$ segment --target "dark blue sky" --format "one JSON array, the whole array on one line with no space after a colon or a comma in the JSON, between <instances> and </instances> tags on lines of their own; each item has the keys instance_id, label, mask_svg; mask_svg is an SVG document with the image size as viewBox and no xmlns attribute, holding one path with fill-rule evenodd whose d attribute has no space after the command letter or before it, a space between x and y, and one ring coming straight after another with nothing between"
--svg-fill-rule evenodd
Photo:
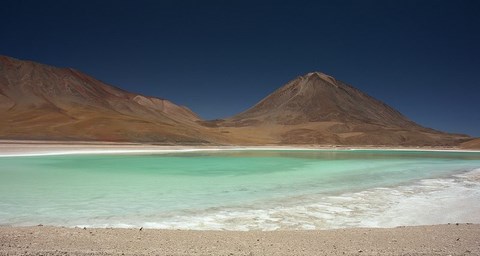
<instances>
[{"instance_id":1,"label":"dark blue sky","mask_svg":"<svg viewBox=\"0 0 480 256\"><path fill-rule=\"evenodd\" d=\"M421 125L447 131L480 136L480 1L427 1L392 0L312 1L168 1L30 1L10 0L2 2L0 10L0 54L63 67L73 67L110 84L135 92L169 99L178 104L186 105L206 119L221 118L241 112L293 78L312 71L320 71L336 77L385 102Z\"/></svg>"}]
</instances>

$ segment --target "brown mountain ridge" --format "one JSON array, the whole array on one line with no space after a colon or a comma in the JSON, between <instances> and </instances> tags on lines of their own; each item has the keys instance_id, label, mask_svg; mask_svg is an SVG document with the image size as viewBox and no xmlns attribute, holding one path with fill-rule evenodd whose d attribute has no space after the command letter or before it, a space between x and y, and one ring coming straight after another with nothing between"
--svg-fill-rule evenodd
<instances>
[{"instance_id":1,"label":"brown mountain ridge","mask_svg":"<svg viewBox=\"0 0 480 256\"><path fill-rule=\"evenodd\" d=\"M199 117L186 107L179 106L167 100L145 96L128 92L104 83L73 69L65 68L57 68L28 61L22 61L2 56L0 60L0 117L2 121L0 128L0 139L65 140L108 141L128 141L174 143L203 143L210 139L204 132L205 128L198 124Z\"/></svg>"},{"instance_id":2,"label":"brown mountain ridge","mask_svg":"<svg viewBox=\"0 0 480 256\"><path fill-rule=\"evenodd\" d=\"M456 146L473 139L467 135L450 134L423 127L413 122L391 107L332 77L318 72L312 72L291 81L268 96L251 108L239 114L224 120L206 121L202 120L187 107L179 106L167 100L131 93L104 83L73 69L53 67L29 61L23 61L0 55L0 117L2 121L0 128L0 139L69 140L147 142L171 144L217 144L240 145L300 144L333 145L375 145L398 146Z\"/></svg>"}]
</instances>

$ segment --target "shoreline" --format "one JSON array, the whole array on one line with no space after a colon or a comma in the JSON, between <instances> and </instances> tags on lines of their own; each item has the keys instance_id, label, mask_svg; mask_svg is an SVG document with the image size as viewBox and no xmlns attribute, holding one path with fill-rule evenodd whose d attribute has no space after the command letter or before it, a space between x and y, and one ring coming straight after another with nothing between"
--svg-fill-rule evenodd
<instances>
[{"instance_id":1,"label":"shoreline","mask_svg":"<svg viewBox=\"0 0 480 256\"><path fill-rule=\"evenodd\" d=\"M357 151L366 150L381 150L404 151L447 152L472 153L480 153L480 150L471 150L447 147L402 147L380 146L349 146L327 145L264 145L260 146L240 145L161 145L134 143L94 142L87 142L73 141L69 142L55 141L26 141L0 140L0 157L44 156L61 155L94 154L153 154L172 153L191 152L214 151L264 150L277 150L281 151L298 150L320 150L318 151L347 150Z\"/></svg>"},{"instance_id":2,"label":"shoreline","mask_svg":"<svg viewBox=\"0 0 480 256\"><path fill-rule=\"evenodd\" d=\"M455 223L415 226L404 226L389 228L374 228L369 227L315 230L237 231L157 229L151 228L95 228L48 226L0 226L0 255L217 255L480 255L480 223ZM113 143L99 143L28 141L0 141L0 157L90 154L149 154L211 151L262 150L382 150L453 152L471 152L480 153L480 151L449 148L430 147L426 148L410 147L379 147L369 146L361 147L319 146L306 145L298 146L273 145L259 146L164 145Z\"/></svg>"},{"instance_id":3,"label":"shoreline","mask_svg":"<svg viewBox=\"0 0 480 256\"><path fill-rule=\"evenodd\" d=\"M45 226L25 227L0 227L0 255L480 255L480 224L446 224L427 226L413 226L390 228L359 228L328 230L294 231L198 231L179 230L101 228L70 228Z\"/></svg>"}]
</instances>

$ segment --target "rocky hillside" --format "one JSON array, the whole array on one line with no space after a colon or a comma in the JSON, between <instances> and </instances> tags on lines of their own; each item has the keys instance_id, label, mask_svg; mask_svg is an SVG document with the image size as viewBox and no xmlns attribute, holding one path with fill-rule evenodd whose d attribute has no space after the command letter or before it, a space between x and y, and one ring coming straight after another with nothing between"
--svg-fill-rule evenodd
<instances>
[{"instance_id":1,"label":"rocky hillside","mask_svg":"<svg viewBox=\"0 0 480 256\"><path fill-rule=\"evenodd\" d=\"M208 136L204 137L200 135L204 129L196 123L200 118L187 107L179 106L167 100L134 94L106 84L76 70L67 68L58 68L28 61L22 61L8 57L0 56L0 118L2 122L0 129L0 138L5 139L78 140L137 141L149 141L175 143L200 143L208 141Z\"/></svg>"}]
</instances>

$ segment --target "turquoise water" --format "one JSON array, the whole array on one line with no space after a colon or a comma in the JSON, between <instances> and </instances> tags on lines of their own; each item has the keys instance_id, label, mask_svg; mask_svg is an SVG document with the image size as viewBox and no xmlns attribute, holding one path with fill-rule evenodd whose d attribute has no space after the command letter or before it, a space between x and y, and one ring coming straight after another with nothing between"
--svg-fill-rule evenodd
<instances>
[{"instance_id":1,"label":"turquoise water","mask_svg":"<svg viewBox=\"0 0 480 256\"><path fill-rule=\"evenodd\" d=\"M0 225L26 226L38 224L64 226L125 227L142 227L177 229L272 230L279 229L323 229L355 226L385 226L427 224L450 222L480 222L480 174L480 153L399 151L256 151L243 151L194 152L144 155L75 155L8 157L0 157Z\"/></svg>"}]
</instances>

